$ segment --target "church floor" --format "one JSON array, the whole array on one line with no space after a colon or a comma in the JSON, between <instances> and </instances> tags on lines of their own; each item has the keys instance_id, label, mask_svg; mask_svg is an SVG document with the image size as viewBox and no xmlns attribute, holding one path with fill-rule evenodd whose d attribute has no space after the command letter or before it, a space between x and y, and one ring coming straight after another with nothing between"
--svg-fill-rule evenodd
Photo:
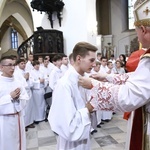
<instances>
[{"instance_id":1,"label":"church floor","mask_svg":"<svg viewBox=\"0 0 150 150\"><path fill-rule=\"evenodd\" d=\"M113 119L109 122L108 122L101 126L101 128L97 128L98 132L91 135L92 150L124 150L126 137L127 123L128 122L122 119L123 114L118 113L114 115L113 114ZM49 123L47 122L41 122L33 129L28 129L27 133L26 131L27 141L27 150L56 150L56 139L54 134L50 129Z\"/></svg>"}]
</instances>

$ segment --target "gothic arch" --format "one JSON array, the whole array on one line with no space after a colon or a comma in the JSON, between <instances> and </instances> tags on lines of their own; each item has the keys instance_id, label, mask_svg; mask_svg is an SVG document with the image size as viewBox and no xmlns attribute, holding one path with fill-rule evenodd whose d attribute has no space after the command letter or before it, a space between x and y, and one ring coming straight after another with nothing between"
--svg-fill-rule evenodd
<instances>
[{"instance_id":1,"label":"gothic arch","mask_svg":"<svg viewBox=\"0 0 150 150\"><path fill-rule=\"evenodd\" d=\"M4 26L4 22L7 20L11 21L10 18L13 18L11 23L12 25L17 27L19 23L20 28L19 26L18 31L21 31L20 34L23 35L21 32L26 32L23 34L28 36L26 38L32 35L34 29L33 24L32 14L30 9L26 1L27 0L9 0L5 1L7 0L2 0L2 5L0 7L2 10L0 16L0 26L1 28L3 24ZM25 37L26 36L22 37L25 38ZM17 23L15 24L12 23Z\"/></svg>"},{"instance_id":2,"label":"gothic arch","mask_svg":"<svg viewBox=\"0 0 150 150\"><path fill-rule=\"evenodd\" d=\"M0 45L1 49L0 54L4 53L6 51L11 48L10 44L11 42L9 39L9 35L8 33L10 32L10 28L13 28L19 33L20 41L25 40L33 34L34 30L33 20L31 11L29 6L26 0L0 0ZM8 37L8 41L6 43L6 37Z\"/></svg>"}]
</instances>

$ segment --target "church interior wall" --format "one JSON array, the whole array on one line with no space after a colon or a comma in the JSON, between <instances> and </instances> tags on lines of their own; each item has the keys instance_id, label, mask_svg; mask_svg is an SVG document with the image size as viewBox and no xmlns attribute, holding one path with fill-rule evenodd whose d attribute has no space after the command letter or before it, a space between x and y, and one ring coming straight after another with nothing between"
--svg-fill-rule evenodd
<instances>
[{"instance_id":1,"label":"church interior wall","mask_svg":"<svg viewBox=\"0 0 150 150\"><path fill-rule=\"evenodd\" d=\"M31 14L29 14L29 13L22 4L21 4L16 1L17 2L13 1L15 2L11 1L13 2L7 4L6 2L5 7L2 12L1 16L1 20L0 25L2 25L2 24L9 16L13 15L20 23L20 25L21 23L24 29L25 29L28 36L31 36L33 32L33 24L31 16Z\"/></svg>"},{"instance_id":2,"label":"church interior wall","mask_svg":"<svg viewBox=\"0 0 150 150\"><path fill-rule=\"evenodd\" d=\"M0 26L2 26L5 21L6 20L11 16L12 16L16 19L23 29L25 31L21 31L26 33L23 33L28 36L26 38L30 37L33 33L33 23L32 16L27 4L26 5L26 1L14 0L9 1L3 0L1 0L0 5L1 10L0 13ZM1 45L1 50L0 54L1 54L10 49L11 49L10 33L9 28L8 29L2 39L1 42L0 47ZM24 38L25 41L24 36L23 38L19 32L18 33L18 44L19 46L22 42ZM10 27L12 26L13 28L13 22L9 25ZM8 26L8 24L6 25ZM7 35L7 39L6 37Z\"/></svg>"},{"instance_id":3,"label":"church interior wall","mask_svg":"<svg viewBox=\"0 0 150 150\"><path fill-rule=\"evenodd\" d=\"M11 50L11 35L10 37L11 30L9 27L8 29L5 33L1 42L1 47L3 51L0 51L0 54L7 52L10 48ZM21 35L18 33L18 45L19 45L24 41Z\"/></svg>"},{"instance_id":4,"label":"church interior wall","mask_svg":"<svg viewBox=\"0 0 150 150\"><path fill-rule=\"evenodd\" d=\"M97 26L96 17L96 0L90 1L92 0L78 0L74 1L62 0L65 4L63 11L62 26L60 27L58 23L58 20L55 13L53 18L54 20L54 29L58 30L63 31L64 39L64 50L67 55L71 53L74 46L77 42L82 41L86 41L97 46L100 52L105 45L101 44L104 43L103 38L99 38L103 35L97 35L97 31L96 26ZM24 7L19 3L17 3L17 0L15 1L12 0L11 3L6 4L6 0L1 0L0 3L0 8L4 7L2 8L4 9L0 11L0 25L11 15L18 19L20 23L23 27L28 36L32 35L33 31L37 31L36 30L37 27L41 26L45 29L52 29L49 22L48 17L45 13L40 14L42 13L36 11L36 9L33 13L31 6L30 8L30 0L26 0L30 9L31 13ZM125 49L126 45L130 46L130 42L136 37L136 34L134 30L132 31L123 31L122 26L123 21L122 18L121 0L111 0L111 23L110 27L111 29L112 45L116 47L117 52L117 56L121 53L125 53ZM22 38L20 34L19 38L19 42L21 42L23 38Z\"/></svg>"},{"instance_id":5,"label":"church interior wall","mask_svg":"<svg viewBox=\"0 0 150 150\"><path fill-rule=\"evenodd\" d=\"M21 45L24 40L22 36L18 33L18 45Z\"/></svg>"},{"instance_id":6,"label":"church interior wall","mask_svg":"<svg viewBox=\"0 0 150 150\"><path fill-rule=\"evenodd\" d=\"M126 18L122 18L122 14L123 12L121 8L122 8L121 5L121 0L111 0L111 24L113 39L113 45L116 46L117 50L117 57L120 54L125 54L126 45L128 45L129 50L130 48L130 42L137 36L135 30L129 31L130 30L124 31L123 30L122 25L123 27L122 23L124 23L124 20L122 20Z\"/></svg>"},{"instance_id":7,"label":"church interior wall","mask_svg":"<svg viewBox=\"0 0 150 150\"><path fill-rule=\"evenodd\" d=\"M96 43L96 28L95 9L95 3L92 2L94 1L88 0L80 0L72 1L64 0L65 5L63 11L62 26L60 27L58 23L58 20L55 13L54 12L53 18L54 22L54 29L58 30L63 31L64 39L64 50L67 55L68 55L71 53L74 46L77 42L82 41L86 41L91 43L95 45ZM52 29L49 21L47 18L48 17L47 14L43 13L41 14L35 10L33 13L32 11L34 23L34 29L36 30L37 27L41 26L45 29Z\"/></svg>"},{"instance_id":8,"label":"church interior wall","mask_svg":"<svg viewBox=\"0 0 150 150\"><path fill-rule=\"evenodd\" d=\"M8 29L5 33L1 42L1 47L3 51L1 51L0 50L1 54L6 52L7 51L11 48L11 44L10 31L11 33L10 28L8 28Z\"/></svg>"}]
</instances>

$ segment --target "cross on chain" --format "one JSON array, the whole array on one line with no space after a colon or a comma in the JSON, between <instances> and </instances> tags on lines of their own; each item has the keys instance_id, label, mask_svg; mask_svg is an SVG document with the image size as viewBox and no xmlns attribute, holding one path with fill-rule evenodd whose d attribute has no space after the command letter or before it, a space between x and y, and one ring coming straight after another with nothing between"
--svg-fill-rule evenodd
<instances>
[{"instance_id":1,"label":"cross on chain","mask_svg":"<svg viewBox=\"0 0 150 150\"><path fill-rule=\"evenodd\" d=\"M145 11L142 12L146 13L147 16L150 11L150 8L149 10L147 6Z\"/></svg>"}]
</instances>

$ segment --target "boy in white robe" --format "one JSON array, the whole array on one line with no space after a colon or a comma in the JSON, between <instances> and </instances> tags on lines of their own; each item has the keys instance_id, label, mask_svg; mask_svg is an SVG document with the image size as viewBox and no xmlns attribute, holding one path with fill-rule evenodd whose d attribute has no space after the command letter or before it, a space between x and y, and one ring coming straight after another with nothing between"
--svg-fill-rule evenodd
<instances>
[{"instance_id":1,"label":"boy in white robe","mask_svg":"<svg viewBox=\"0 0 150 150\"><path fill-rule=\"evenodd\" d=\"M46 110L46 103L44 97L45 91L44 87L45 89L45 84L44 75L41 71L40 73L39 67L40 65L38 61L34 61L33 63L34 69L31 71L30 76L30 80L32 81L33 85L32 90L33 94L34 110L35 111L34 114L35 122L33 122L37 124L41 121L45 120Z\"/></svg>"},{"instance_id":2,"label":"boy in white robe","mask_svg":"<svg viewBox=\"0 0 150 150\"><path fill-rule=\"evenodd\" d=\"M101 128L101 125L105 123L101 122L102 115L102 111L101 110L97 110L96 113L96 117L97 117L96 121L97 125L97 128ZM98 60L97 62L96 60L95 65L91 71L91 76L93 74L97 74L99 72L101 64Z\"/></svg>"},{"instance_id":3,"label":"boy in white robe","mask_svg":"<svg viewBox=\"0 0 150 150\"><path fill-rule=\"evenodd\" d=\"M90 73L95 61L97 48L94 46L88 43L84 42L80 42L75 45L75 46L73 50L73 55L74 63L72 67L70 67L63 77L59 80L53 92L52 100L52 104L48 118L51 128L54 132L58 134L57 143L57 150L90 150L90 134L91 122L90 117L91 107L90 107L86 104L87 98L86 90L80 86L78 84L78 80L79 76L83 76L85 72Z\"/></svg>"},{"instance_id":4,"label":"boy in white robe","mask_svg":"<svg viewBox=\"0 0 150 150\"><path fill-rule=\"evenodd\" d=\"M26 63L25 65L25 61L24 59L20 59L16 61L17 65L17 66L14 72L14 77L22 83L22 84L25 88L29 97L29 101L27 103L25 109L25 115L24 120L25 118L25 122L26 132L28 129L27 130L28 126L30 128L34 128L34 124L33 126L34 120L34 111L33 98L31 88L33 85L31 81L32 80L29 80L30 75L28 71L27 73L25 70Z\"/></svg>"},{"instance_id":5,"label":"boy in white robe","mask_svg":"<svg viewBox=\"0 0 150 150\"><path fill-rule=\"evenodd\" d=\"M44 59L47 59L49 61L48 66L49 72L51 72L53 70L54 66L54 64L50 62L50 58L51 60L50 56L47 55L47 57L46 55Z\"/></svg>"},{"instance_id":6,"label":"boy in white robe","mask_svg":"<svg viewBox=\"0 0 150 150\"><path fill-rule=\"evenodd\" d=\"M45 89L48 85L49 83L49 78L50 72L48 67L49 61L47 58L44 58L43 66L40 66L39 69L42 74L43 72L45 83Z\"/></svg>"},{"instance_id":7,"label":"boy in white robe","mask_svg":"<svg viewBox=\"0 0 150 150\"><path fill-rule=\"evenodd\" d=\"M26 105L26 101L30 99L29 98L24 87L18 81L14 79L13 75L15 67L14 61L11 57L7 56L7 57L2 58L0 62L1 64L1 69L2 73L0 76L0 150L26 150L26 138L25 134L24 115L24 109Z\"/></svg>"},{"instance_id":8,"label":"boy in white robe","mask_svg":"<svg viewBox=\"0 0 150 150\"><path fill-rule=\"evenodd\" d=\"M64 75L66 71L67 71L69 67L68 63L69 63L67 55L63 54L62 55L62 64L60 68L62 72L62 75Z\"/></svg>"},{"instance_id":9,"label":"boy in white robe","mask_svg":"<svg viewBox=\"0 0 150 150\"><path fill-rule=\"evenodd\" d=\"M55 66L54 67L50 74L49 79L49 86L53 91L55 87L57 82L62 76L62 72L60 68L62 64L62 56L58 54L56 54L53 58L52 60Z\"/></svg>"},{"instance_id":10,"label":"boy in white robe","mask_svg":"<svg viewBox=\"0 0 150 150\"><path fill-rule=\"evenodd\" d=\"M102 73L109 73L109 68L107 66L107 58L106 57L102 57L101 60L101 64L99 72ZM102 116L101 117L102 121L106 121L107 122L111 120L112 116L112 111L110 111L102 110L101 113L102 111Z\"/></svg>"},{"instance_id":11,"label":"boy in white robe","mask_svg":"<svg viewBox=\"0 0 150 150\"><path fill-rule=\"evenodd\" d=\"M33 70L33 65L32 64L33 60L33 56L34 55L30 54L28 56L28 61L27 61L25 70L28 72L31 72L29 71Z\"/></svg>"}]
</instances>

